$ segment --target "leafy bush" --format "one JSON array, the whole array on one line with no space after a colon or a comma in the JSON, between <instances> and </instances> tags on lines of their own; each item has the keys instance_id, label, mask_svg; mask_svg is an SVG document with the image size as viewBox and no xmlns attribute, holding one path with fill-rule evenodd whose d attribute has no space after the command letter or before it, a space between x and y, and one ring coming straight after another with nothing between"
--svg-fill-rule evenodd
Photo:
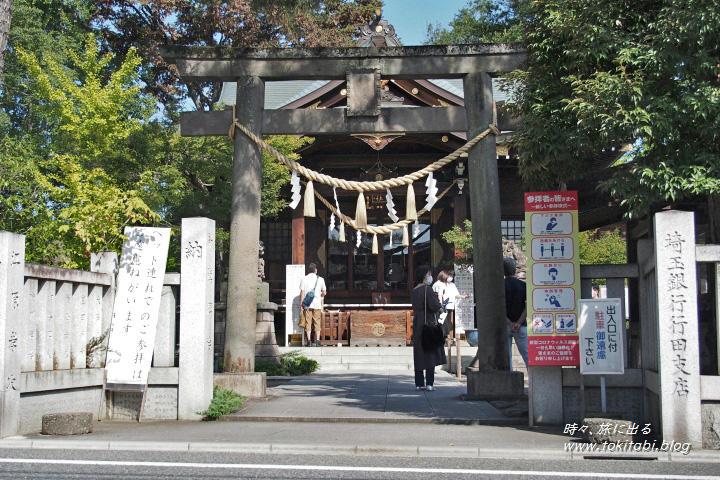
<instances>
[{"instance_id":1,"label":"leafy bush","mask_svg":"<svg viewBox=\"0 0 720 480\"><path fill-rule=\"evenodd\" d=\"M245 397L231 390L220 389L217 385L213 390L213 398L207 410L196 414L213 419L217 419L223 415L231 413L239 408L243 405L242 401Z\"/></svg>"},{"instance_id":2,"label":"leafy bush","mask_svg":"<svg viewBox=\"0 0 720 480\"><path fill-rule=\"evenodd\" d=\"M579 234L579 246L580 262L582 265L591 264L623 264L627 262L627 243L618 229L611 232L607 231L597 235L597 229L581 232Z\"/></svg>"},{"instance_id":3,"label":"leafy bush","mask_svg":"<svg viewBox=\"0 0 720 480\"><path fill-rule=\"evenodd\" d=\"M296 359L292 362L287 365L287 369L289 374L294 376L297 375L304 375L309 374L314 372L318 369L319 365L317 361L305 357L301 357Z\"/></svg>"},{"instance_id":4,"label":"leafy bush","mask_svg":"<svg viewBox=\"0 0 720 480\"><path fill-rule=\"evenodd\" d=\"M267 361L257 362L255 366L255 372L265 372L269 376L286 376L288 375L287 371L283 365L272 361Z\"/></svg>"},{"instance_id":5,"label":"leafy bush","mask_svg":"<svg viewBox=\"0 0 720 480\"><path fill-rule=\"evenodd\" d=\"M255 372L266 372L268 376L296 376L309 374L315 372L319 367L318 362L301 355L299 351L295 350L280 355L280 364L270 361L265 361L256 363Z\"/></svg>"}]
</instances>

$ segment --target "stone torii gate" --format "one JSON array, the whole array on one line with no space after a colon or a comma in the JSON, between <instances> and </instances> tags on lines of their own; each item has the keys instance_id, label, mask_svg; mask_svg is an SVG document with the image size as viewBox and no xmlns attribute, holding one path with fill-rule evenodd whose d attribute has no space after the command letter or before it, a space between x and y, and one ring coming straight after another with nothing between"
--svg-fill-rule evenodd
<instances>
[{"instance_id":1,"label":"stone torii gate","mask_svg":"<svg viewBox=\"0 0 720 480\"><path fill-rule=\"evenodd\" d=\"M470 140L493 124L492 72L509 72L518 67L525 55L520 49L504 45L455 45L451 46L278 49L222 49L203 47L181 47L163 52L164 61L176 65L186 82L237 82L236 118L256 135L283 134L300 135L390 133L420 133L466 131ZM230 374L254 371L256 302L256 279L260 220L261 150L243 133L234 134L234 152L227 315L224 370ZM488 135L468 151L469 190L473 225L476 313L480 342L476 360L479 370L508 370L502 261L500 204L495 135ZM463 78L465 107L427 108L380 108L380 77L396 79L430 79ZM301 80L347 80L348 109L264 110L264 81ZM186 113L181 118L182 136L227 135L234 119L230 110Z\"/></svg>"}]
</instances>

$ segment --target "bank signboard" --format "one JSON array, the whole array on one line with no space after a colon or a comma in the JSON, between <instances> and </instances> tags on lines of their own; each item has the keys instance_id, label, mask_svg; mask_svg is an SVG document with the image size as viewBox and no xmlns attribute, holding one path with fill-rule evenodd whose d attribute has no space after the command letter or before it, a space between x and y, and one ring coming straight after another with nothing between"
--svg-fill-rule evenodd
<instances>
[{"instance_id":1,"label":"bank signboard","mask_svg":"<svg viewBox=\"0 0 720 480\"><path fill-rule=\"evenodd\" d=\"M526 242L528 246L527 265L528 363L532 366L558 366L579 364L578 321L577 301L580 297L578 230L578 191L553 191L549 192L529 192L525 194L525 221L528 226Z\"/></svg>"}]
</instances>

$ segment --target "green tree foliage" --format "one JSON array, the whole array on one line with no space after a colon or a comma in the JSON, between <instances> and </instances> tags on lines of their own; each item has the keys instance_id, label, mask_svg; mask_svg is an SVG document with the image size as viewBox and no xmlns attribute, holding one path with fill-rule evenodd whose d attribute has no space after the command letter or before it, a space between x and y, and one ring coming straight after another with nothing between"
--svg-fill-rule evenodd
<instances>
[{"instance_id":1,"label":"green tree foliage","mask_svg":"<svg viewBox=\"0 0 720 480\"><path fill-rule=\"evenodd\" d=\"M75 69L67 69L51 58L45 58L43 63L33 54L18 47L17 54L29 73L27 89L38 99L37 108L45 126L42 149L26 140L20 143L21 147L5 147L9 155L3 158L2 165L19 183L9 183L3 190L3 223L7 222L9 227L28 236L27 260L61 264L70 267L88 267L89 251L118 250L122 242L122 229L125 225L155 222L161 218L143 202L139 192L128 185L122 185L102 168L104 159L121 149L131 136L142 128L142 122L150 112L138 89L136 71L139 60L133 51L117 70L109 68L113 55L99 56L93 36L88 36L84 51L68 55ZM23 153L30 153L31 162L21 165Z\"/></svg>"},{"instance_id":2,"label":"green tree foliage","mask_svg":"<svg viewBox=\"0 0 720 480\"><path fill-rule=\"evenodd\" d=\"M155 141L161 143L162 148L155 148L156 155L151 166L141 173L144 196L155 211L161 213L166 221L176 225L183 217L202 215L216 220L219 228L228 229L231 206L233 142L226 138L205 137L201 138L186 138L168 130L156 132ZM290 170L263 151L263 173L261 199L261 215L265 218L273 218L287 206L287 201L280 196L280 190L290 179ZM295 151L310 142L312 138L293 136L270 136L265 140L283 155L295 160L301 159ZM161 138L165 132L167 138Z\"/></svg>"},{"instance_id":3,"label":"green tree foliage","mask_svg":"<svg viewBox=\"0 0 720 480\"><path fill-rule=\"evenodd\" d=\"M715 0L617 1L603 0L588 2L560 0L553 2L528 2L524 35L528 58L525 68L509 76L516 96L515 112L526 116L512 142L520 155L520 170L526 183L533 189L554 188L560 183L582 176L589 170L594 154L612 145L635 142L636 148L603 186L623 203L631 213L645 213L653 203L673 201L697 195L717 195L720 191L720 42L720 11Z\"/></svg>"},{"instance_id":4,"label":"green tree foliage","mask_svg":"<svg viewBox=\"0 0 720 480\"><path fill-rule=\"evenodd\" d=\"M11 19L13 6L13 0L0 0L0 85L2 84L2 80L6 50L7 46Z\"/></svg>"},{"instance_id":5,"label":"green tree foliage","mask_svg":"<svg viewBox=\"0 0 720 480\"><path fill-rule=\"evenodd\" d=\"M221 239L229 226L232 159L232 144L227 138L184 138L179 135L177 111L185 97L191 98L196 108L214 108L221 85L183 86L175 71L160 63L156 46L185 44L246 46L309 45L348 45L360 26L369 22L374 11L369 1L287 2L299 9L291 27L279 22L288 10L273 0L265 13L250 8L248 1L221 2L195 1L169 2L145 2L66 0L16 0L5 68L5 82L0 93L0 183L0 227L28 235L28 261L85 267L87 250L118 249L123 225L162 221L178 229L181 217L203 215L217 220ZM274 217L288 203L278 195L289 178L289 170L264 154L261 215ZM279 136L265 139L283 154L297 160L296 150L313 139ZM104 55L85 47L87 32L102 30ZM142 93L152 92L163 105L158 114L157 104Z\"/></svg>"},{"instance_id":6,"label":"green tree foliage","mask_svg":"<svg viewBox=\"0 0 720 480\"><path fill-rule=\"evenodd\" d=\"M290 1L271 1L259 2L258 9L253 8L249 0L235 0L224 2L209 0L162 0L156 1L98 0L94 19L110 48L121 57L132 48L137 48L145 61L141 74L146 90L154 95L169 109L177 108L179 99L189 98L197 110L210 110L220 99L221 84L199 83L185 84L174 66L166 65L159 54L159 48L183 45L235 47L275 47L293 45L320 46L347 46L356 35L360 26L367 24L374 13L375 2L368 0L331 0L320 2Z\"/></svg>"},{"instance_id":7,"label":"green tree foliage","mask_svg":"<svg viewBox=\"0 0 720 480\"><path fill-rule=\"evenodd\" d=\"M90 30L89 25L91 2L84 0L15 0L0 99L0 131L21 135L32 134L43 128L41 120L36 114L35 108L37 100L27 88L27 70L17 57L17 49L21 48L42 58L53 58L58 64L65 65L67 61L67 52L82 50L86 35Z\"/></svg>"},{"instance_id":8,"label":"green tree foliage","mask_svg":"<svg viewBox=\"0 0 720 480\"><path fill-rule=\"evenodd\" d=\"M427 26L427 41L424 43L429 45L487 43L498 43L519 42L522 38L521 19L516 12L518 0L471 0L466 7L461 9L450 23L448 28L444 28L439 24Z\"/></svg>"},{"instance_id":9,"label":"green tree foliage","mask_svg":"<svg viewBox=\"0 0 720 480\"><path fill-rule=\"evenodd\" d=\"M598 237L597 230L590 230L579 233L579 249L580 263L584 265L607 264L623 264L627 263L627 248L625 240L617 229L611 232L602 232Z\"/></svg>"},{"instance_id":10,"label":"green tree foliage","mask_svg":"<svg viewBox=\"0 0 720 480\"><path fill-rule=\"evenodd\" d=\"M597 236L597 229L579 232L579 255L581 264L622 264L627 263L626 246L626 241L617 229L612 232L605 232ZM472 256L473 249L472 236L472 222L466 219L464 229L457 226L442 234L443 239L453 245L463 254L456 258L456 264L471 263L468 259Z\"/></svg>"},{"instance_id":11,"label":"green tree foliage","mask_svg":"<svg viewBox=\"0 0 720 480\"><path fill-rule=\"evenodd\" d=\"M472 236L472 222L469 220L465 220L463 229L458 226L453 226L449 231L442 233L443 239L450 244L455 246L455 248L461 252L463 256L456 256L456 263L461 264L472 264L471 258L472 258L473 247Z\"/></svg>"}]
</instances>

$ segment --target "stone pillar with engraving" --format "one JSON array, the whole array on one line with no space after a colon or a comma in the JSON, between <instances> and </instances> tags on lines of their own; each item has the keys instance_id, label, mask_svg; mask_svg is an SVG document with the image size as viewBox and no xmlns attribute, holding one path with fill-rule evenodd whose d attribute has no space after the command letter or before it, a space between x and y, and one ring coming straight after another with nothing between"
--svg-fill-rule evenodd
<instances>
[{"instance_id":1,"label":"stone pillar with engraving","mask_svg":"<svg viewBox=\"0 0 720 480\"><path fill-rule=\"evenodd\" d=\"M214 299L215 221L207 218L185 218L182 220L181 247L180 329L178 403L178 420L199 420L203 418L196 413L207 409L213 397Z\"/></svg>"},{"instance_id":2,"label":"stone pillar with engraving","mask_svg":"<svg viewBox=\"0 0 720 480\"><path fill-rule=\"evenodd\" d=\"M0 391L0 438L18 434L20 414L19 413L22 351L20 334L21 330L23 297L25 241L24 235L0 231L0 346L0 379L2 383L2 391Z\"/></svg>"},{"instance_id":3,"label":"stone pillar with engraving","mask_svg":"<svg viewBox=\"0 0 720 480\"><path fill-rule=\"evenodd\" d=\"M91 253L90 271L109 275L111 279L111 286L107 288L100 286L93 287L93 291L89 293L89 303L88 334L88 340L108 334L112 318L116 288L115 284L119 268L119 258L117 252L103 252ZM93 368L101 365L105 358L104 352L108 342L106 337L101 346L91 360Z\"/></svg>"},{"instance_id":4,"label":"stone pillar with engraving","mask_svg":"<svg viewBox=\"0 0 720 480\"><path fill-rule=\"evenodd\" d=\"M700 386L696 267L694 214L690 212L669 211L656 214L654 220L655 260L657 278L658 320L658 347L662 438L667 441L686 442L698 447L702 445L701 399Z\"/></svg>"}]
</instances>

